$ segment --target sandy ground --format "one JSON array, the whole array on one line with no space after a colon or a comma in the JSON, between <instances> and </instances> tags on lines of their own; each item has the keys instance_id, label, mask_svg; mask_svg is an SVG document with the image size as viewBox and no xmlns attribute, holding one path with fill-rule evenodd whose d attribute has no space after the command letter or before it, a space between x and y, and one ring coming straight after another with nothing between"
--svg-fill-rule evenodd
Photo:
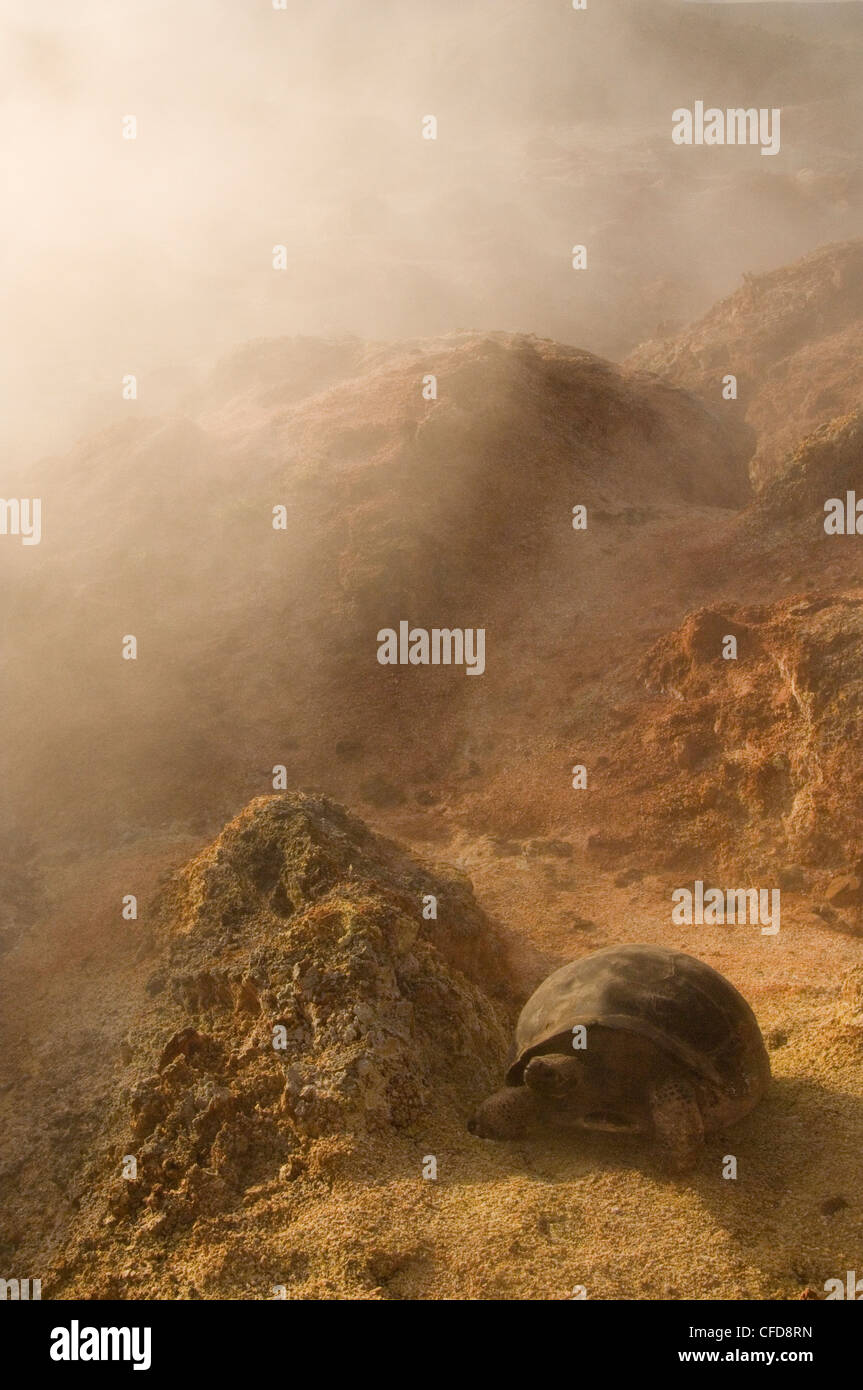
<instances>
[{"instance_id":1,"label":"sandy ground","mask_svg":"<svg viewBox=\"0 0 863 1390\"><path fill-rule=\"evenodd\" d=\"M495 1144L468 1135L463 1115L434 1110L408 1130L354 1146L344 1137L320 1141L305 1182L273 1181L248 1190L241 1209L198 1222L192 1231L169 1240L127 1232L110 1217L68 1256L63 1244L96 1166L87 1158L100 1103L108 1104L121 1040L136 1014L152 961L133 961L127 925L117 922L118 892L131 878L147 888L199 847L188 840L168 840L111 857L95 875L71 864L46 924L7 958L9 1011L4 1028L2 1119L4 1261L21 1277L43 1277L43 1297L272 1298L282 1285L288 1298L567 1299L582 1285L588 1298L794 1298L859 1265L863 1228L858 1181L863 1129L863 1033L839 996L840 980L860 958L859 938L815 920L803 895L787 896L780 938L762 938L755 927L669 929L669 887L652 878L622 890L580 860L501 858L486 843L453 839L444 855L435 827L434 856L469 870L481 904L538 948L524 963L526 995L541 964L623 940L660 941L691 950L727 974L747 994L768 1040L775 1077L769 1096L741 1126L712 1140L697 1174L669 1180L643 1142L593 1135ZM722 1179L723 1159L737 1158L737 1180ZM422 1177L429 1155L437 1160L437 1179Z\"/></svg>"}]
</instances>

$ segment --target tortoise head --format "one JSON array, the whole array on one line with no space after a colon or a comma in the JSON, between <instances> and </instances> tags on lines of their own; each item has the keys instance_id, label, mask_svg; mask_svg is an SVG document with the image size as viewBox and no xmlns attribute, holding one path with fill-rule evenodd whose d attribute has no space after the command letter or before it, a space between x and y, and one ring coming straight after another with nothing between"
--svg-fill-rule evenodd
<instances>
[{"instance_id":1,"label":"tortoise head","mask_svg":"<svg viewBox=\"0 0 863 1390\"><path fill-rule=\"evenodd\" d=\"M580 1090L583 1090L587 1078L583 1061L579 1058L556 1053L534 1056L528 1061L523 1074L523 1083L544 1100L556 1101L561 1100L576 1102Z\"/></svg>"},{"instance_id":2,"label":"tortoise head","mask_svg":"<svg viewBox=\"0 0 863 1390\"><path fill-rule=\"evenodd\" d=\"M638 1114L628 1103L628 1098L609 1087L609 1075L601 1070L598 1075L586 1056L569 1056L557 1053L535 1055L528 1061L523 1074L524 1086L537 1097L547 1116L555 1123L567 1127L618 1132L634 1131L640 1127Z\"/></svg>"}]
</instances>

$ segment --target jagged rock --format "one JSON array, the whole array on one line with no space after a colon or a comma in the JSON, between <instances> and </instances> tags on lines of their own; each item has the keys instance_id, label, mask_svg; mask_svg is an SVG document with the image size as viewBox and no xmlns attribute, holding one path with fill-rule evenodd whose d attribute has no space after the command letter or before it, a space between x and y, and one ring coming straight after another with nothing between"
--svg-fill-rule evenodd
<instances>
[{"instance_id":1,"label":"jagged rock","mask_svg":"<svg viewBox=\"0 0 863 1390\"><path fill-rule=\"evenodd\" d=\"M329 799L296 793L256 799L167 886L157 912L166 986L140 1023L135 1059L140 1076L129 1087L129 1138L123 1151L137 1156L138 1176L130 1183L108 1185L107 1202L114 1217L151 1220L153 1230L167 1231L197 1218L202 1210L222 1210L254 1183L284 1173L301 1177L307 1146L327 1136L357 1136L405 1126L444 1096L465 1112L496 1074L506 1051L511 1013L506 959L500 934L477 907L467 880L423 865ZM421 909L429 894L437 900L437 918L425 919Z\"/></svg>"},{"instance_id":2,"label":"jagged rock","mask_svg":"<svg viewBox=\"0 0 863 1390\"><path fill-rule=\"evenodd\" d=\"M749 843L781 835L787 857L801 862L785 871L784 888L805 887L804 869L846 866L859 833L859 740L863 724L863 688L858 657L863 635L863 598L854 590L750 607L730 605L700 609L652 645L638 668L647 695L626 745L624 780L636 783L628 809L638 806L640 847L658 854L668 846L669 833L679 840L679 849L713 846L729 858L739 858L741 839L737 828L746 823ZM730 633L738 637L738 659L722 660L722 638Z\"/></svg>"}]
</instances>

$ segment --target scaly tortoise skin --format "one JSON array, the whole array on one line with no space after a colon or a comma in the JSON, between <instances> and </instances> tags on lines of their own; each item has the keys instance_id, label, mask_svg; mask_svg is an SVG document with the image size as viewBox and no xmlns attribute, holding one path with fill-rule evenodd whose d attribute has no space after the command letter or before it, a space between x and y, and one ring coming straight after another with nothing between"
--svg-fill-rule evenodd
<instances>
[{"instance_id":1,"label":"scaly tortoise skin","mask_svg":"<svg viewBox=\"0 0 863 1390\"><path fill-rule=\"evenodd\" d=\"M645 944L611 947L568 964L551 974L527 1001L519 1018L505 1088L485 1100L467 1127L480 1138L519 1138L546 1125L571 1129L607 1130L649 1134L657 1141L668 1169L680 1172L693 1168L699 1160L706 1133L734 1124L753 1109L770 1083L770 1066L764 1042L751 1008L731 983L709 965L683 952Z\"/></svg>"}]
</instances>

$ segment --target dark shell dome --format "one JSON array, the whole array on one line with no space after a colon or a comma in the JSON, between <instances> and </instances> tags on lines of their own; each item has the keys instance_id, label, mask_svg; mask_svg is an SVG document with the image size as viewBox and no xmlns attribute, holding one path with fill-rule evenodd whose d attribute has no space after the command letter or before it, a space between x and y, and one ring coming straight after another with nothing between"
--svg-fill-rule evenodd
<instances>
[{"instance_id":1,"label":"dark shell dome","mask_svg":"<svg viewBox=\"0 0 863 1390\"><path fill-rule=\"evenodd\" d=\"M709 965L681 951L648 945L626 945L607 948L561 967L540 985L523 1008L516 1027L515 1058L507 1074L508 1084L520 1085L527 1062L536 1054L571 1051L573 1029L579 1025L603 1025L646 1037L687 1067L723 1088L746 1090L770 1077L769 1058L755 1017L747 1002L729 981Z\"/></svg>"}]
</instances>

